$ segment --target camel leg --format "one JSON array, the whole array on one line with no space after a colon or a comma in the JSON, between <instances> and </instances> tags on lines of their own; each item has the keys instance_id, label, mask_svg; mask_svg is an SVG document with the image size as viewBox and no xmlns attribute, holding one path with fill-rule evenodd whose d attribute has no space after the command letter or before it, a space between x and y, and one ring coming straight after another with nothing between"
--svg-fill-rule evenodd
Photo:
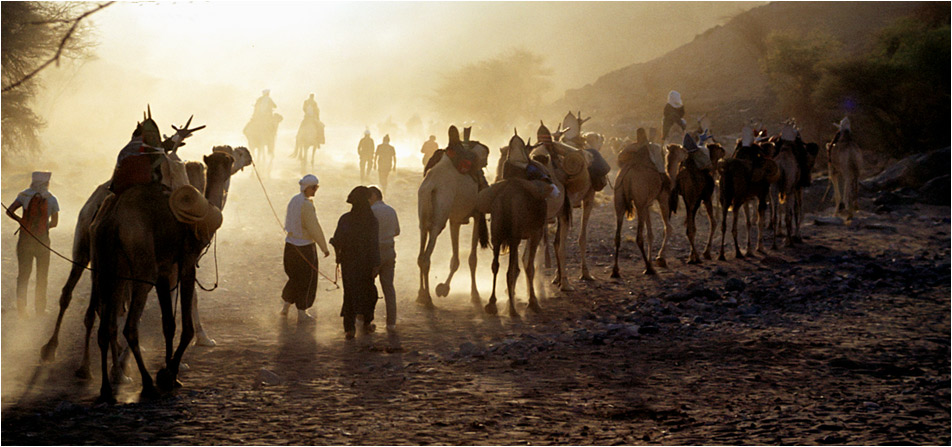
<instances>
[{"instance_id":1,"label":"camel leg","mask_svg":"<svg viewBox=\"0 0 952 447\"><path fill-rule=\"evenodd\" d=\"M802 190L798 186L794 193L794 200L795 218L794 227L795 231L794 235L794 239L797 243L802 242L801 227L801 223L803 218L802 195Z\"/></svg>"},{"instance_id":2,"label":"camel leg","mask_svg":"<svg viewBox=\"0 0 952 447\"><path fill-rule=\"evenodd\" d=\"M752 240L753 238L751 214L752 214L750 202L749 201L745 203L744 210L744 214L746 225L746 254L747 256L751 255L752 251Z\"/></svg>"},{"instance_id":3,"label":"camel leg","mask_svg":"<svg viewBox=\"0 0 952 447\"><path fill-rule=\"evenodd\" d=\"M418 258L418 266L420 270L419 275L419 288L417 302L420 303L430 303L432 306L432 301L429 295L428 275L430 266L428 253L427 255L426 252L428 231L424 228L420 228L420 246Z\"/></svg>"},{"instance_id":4,"label":"camel leg","mask_svg":"<svg viewBox=\"0 0 952 447\"><path fill-rule=\"evenodd\" d=\"M202 325L199 313L198 302L197 296L193 301L192 310L194 316L196 336L195 344L198 346L213 347L217 345L216 341L208 336Z\"/></svg>"},{"instance_id":5,"label":"camel leg","mask_svg":"<svg viewBox=\"0 0 952 447\"><path fill-rule=\"evenodd\" d=\"M543 237L542 241L544 254L544 266L546 269L551 268L551 259L549 243L549 227L547 222L543 229Z\"/></svg>"},{"instance_id":6,"label":"camel leg","mask_svg":"<svg viewBox=\"0 0 952 447\"><path fill-rule=\"evenodd\" d=\"M509 300L508 304L510 317L514 319L521 318L515 307L515 289L520 269L519 268L519 259L518 255L519 249L519 239L515 240L511 240L509 247L509 258L507 276L507 289Z\"/></svg>"},{"instance_id":7,"label":"camel leg","mask_svg":"<svg viewBox=\"0 0 952 447\"><path fill-rule=\"evenodd\" d=\"M109 378L108 366L109 350L116 335L117 330L116 313L122 295L118 292L114 278L105 278L105 274L97 273L98 278L94 278L93 296L100 296L100 314L101 322L99 327L97 340L100 349L101 377L101 385L100 394L96 402L101 403L114 404L116 401Z\"/></svg>"},{"instance_id":8,"label":"camel leg","mask_svg":"<svg viewBox=\"0 0 952 447\"><path fill-rule=\"evenodd\" d=\"M185 267L180 272L180 291L182 328L179 344L170 362L167 362L166 367L157 372L156 381L160 389L170 392L173 388L181 385L177 378L182 358L194 335L194 324L191 311L191 303L194 298L195 280L195 263L194 259L184 261Z\"/></svg>"},{"instance_id":9,"label":"camel leg","mask_svg":"<svg viewBox=\"0 0 952 447\"><path fill-rule=\"evenodd\" d=\"M712 200L707 200L703 202L709 223L709 238L703 255L704 259L712 260L711 254L715 232L717 227L717 222L713 205Z\"/></svg>"},{"instance_id":10,"label":"camel leg","mask_svg":"<svg viewBox=\"0 0 952 447\"><path fill-rule=\"evenodd\" d=\"M173 353L173 345L176 326L176 322L173 313L174 312L170 288L167 286L163 287L157 284L156 291L160 307L163 333L165 344L165 360L167 364L170 361ZM179 292L181 295L182 286L180 277ZM167 281L165 284L169 284Z\"/></svg>"},{"instance_id":11,"label":"camel leg","mask_svg":"<svg viewBox=\"0 0 952 447\"><path fill-rule=\"evenodd\" d=\"M728 215L730 208L729 203L722 203L721 208L722 213L721 226L721 239L720 252L718 260L722 261L726 261L725 253L726 237L727 224L728 220Z\"/></svg>"},{"instance_id":12,"label":"camel leg","mask_svg":"<svg viewBox=\"0 0 952 447\"><path fill-rule=\"evenodd\" d=\"M594 279L590 274L587 265L587 227L590 216L594 206L594 192L590 191L590 195L583 200L582 205L582 221L578 239L578 243L580 251L581 263L581 280L593 281Z\"/></svg>"},{"instance_id":13,"label":"camel leg","mask_svg":"<svg viewBox=\"0 0 952 447\"><path fill-rule=\"evenodd\" d=\"M556 239L555 252L557 263L557 273L556 280L552 282L559 285L561 291L575 291L566 274L565 248L568 230L568 222L560 212L559 222Z\"/></svg>"},{"instance_id":14,"label":"camel leg","mask_svg":"<svg viewBox=\"0 0 952 447\"><path fill-rule=\"evenodd\" d=\"M767 207L765 201L762 200L758 208L757 231L758 229L757 238L757 252L764 252L762 238L763 240L764 225L766 218Z\"/></svg>"},{"instance_id":15,"label":"camel leg","mask_svg":"<svg viewBox=\"0 0 952 447\"><path fill-rule=\"evenodd\" d=\"M666 197L659 203L661 210L661 216L663 228L661 247L656 261L660 267L667 267L666 260L666 249L668 244L669 236L674 232L669 219L670 215L667 197ZM652 236L649 234L649 242Z\"/></svg>"},{"instance_id":16,"label":"camel leg","mask_svg":"<svg viewBox=\"0 0 952 447\"><path fill-rule=\"evenodd\" d=\"M437 285L436 290L437 296L442 297L448 296L450 290L450 286L453 276L460 266L459 253L459 236L460 224L451 222L450 227L452 254L450 262L450 269L445 282Z\"/></svg>"},{"instance_id":17,"label":"camel leg","mask_svg":"<svg viewBox=\"0 0 952 447\"><path fill-rule=\"evenodd\" d=\"M738 259L743 259L744 257L739 247L738 238L738 231L737 226L738 216L741 211L742 206L735 206L733 214L732 230L732 234L735 248L735 257Z\"/></svg>"},{"instance_id":18,"label":"camel leg","mask_svg":"<svg viewBox=\"0 0 952 447\"><path fill-rule=\"evenodd\" d=\"M478 225L485 225L485 220L482 220L483 224L479 224L475 221L478 217L474 217L473 230L471 241L471 247L468 261L469 261L471 284L471 301L477 304L481 303L481 298L477 287L476 272L478 257L479 230Z\"/></svg>"},{"instance_id":19,"label":"camel leg","mask_svg":"<svg viewBox=\"0 0 952 447\"><path fill-rule=\"evenodd\" d=\"M95 322L99 305L99 300L96 294L91 294L90 298L90 302L84 317L85 334L85 338L83 358L79 367L75 373L76 377L86 380L91 379L90 370L90 343L93 326ZM100 329L102 328L103 324L100 324Z\"/></svg>"},{"instance_id":20,"label":"camel leg","mask_svg":"<svg viewBox=\"0 0 952 447\"><path fill-rule=\"evenodd\" d=\"M142 396L146 398L154 398L158 396L158 393L143 360L140 349L139 342L138 325L147 300L147 296L150 286L142 283L134 285L131 303L123 333L127 341L128 347L135 359L142 379ZM168 282L160 280L156 285L157 290L162 287L168 290Z\"/></svg>"},{"instance_id":21,"label":"camel leg","mask_svg":"<svg viewBox=\"0 0 952 447\"><path fill-rule=\"evenodd\" d=\"M496 315L498 311L496 304L496 281L499 268L499 260L500 248L497 242L493 247L493 259L492 266L493 280L491 296L488 303L484 309L487 314Z\"/></svg>"},{"instance_id":22,"label":"camel leg","mask_svg":"<svg viewBox=\"0 0 952 447\"><path fill-rule=\"evenodd\" d=\"M621 237L621 231L624 219L624 209L619 209L619 205L616 202L616 207L615 211L616 217L616 228L614 240L613 268L611 276L613 278L620 278L620 275L618 263L619 254Z\"/></svg>"},{"instance_id":23,"label":"camel leg","mask_svg":"<svg viewBox=\"0 0 952 447\"><path fill-rule=\"evenodd\" d=\"M529 299L528 310L535 312L539 312L542 311L535 294L534 279L536 270L535 261L538 246L541 238L541 234L535 234L527 240L526 252L528 253L525 265L525 271L527 282L527 288Z\"/></svg>"},{"instance_id":24,"label":"camel leg","mask_svg":"<svg viewBox=\"0 0 952 447\"><path fill-rule=\"evenodd\" d=\"M687 209L684 221L686 234L690 247L690 254L687 263L690 264L700 264L700 259L696 249L695 242L696 231L694 215L696 208L692 209Z\"/></svg>"},{"instance_id":25,"label":"camel leg","mask_svg":"<svg viewBox=\"0 0 952 447\"><path fill-rule=\"evenodd\" d=\"M638 220L636 234L636 242L642 255L646 267L644 271L644 275L653 275L656 273L648 256L650 249L650 209L646 206L636 207ZM649 227L648 231L649 239L649 247L647 252L645 249L645 244L644 231L645 227Z\"/></svg>"},{"instance_id":26,"label":"camel leg","mask_svg":"<svg viewBox=\"0 0 952 447\"><path fill-rule=\"evenodd\" d=\"M55 359L56 350L58 346L58 337L64 315L71 302L73 290L83 274L83 265L87 265L89 260L87 255L86 259L77 258L71 270L67 281L62 290L59 302L60 307L53 333L50 339L41 349L41 361L48 363ZM76 257L74 252L74 258Z\"/></svg>"}]
</instances>

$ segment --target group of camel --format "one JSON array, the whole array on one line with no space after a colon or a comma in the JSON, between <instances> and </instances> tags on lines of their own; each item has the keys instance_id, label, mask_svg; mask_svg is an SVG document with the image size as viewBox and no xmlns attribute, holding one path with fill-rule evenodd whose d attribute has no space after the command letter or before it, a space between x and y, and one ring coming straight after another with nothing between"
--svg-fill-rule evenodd
<instances>
[{"instance_id":1,"label":"group of camel","mask_svg":"<svg viewBox=\"0 0 952 447\"><path fill-rule=\"evenodd\" d=\"M283 120L283 116L277 113L272 113L270 119L260 119L252 118L243 129L250 151L255 154L255 158L264 161L266 172L270 171L271 164L274 156L277 133L279 125ZM302 165L308 163L308 149L310 149L310 166L314 167L316 152L325 143L324 132L324 124L319 121L312 121L305 116L298 129L295 139L295 148L291 156L301 161Z\"/></svg>"},{"instance_id":2,"label":"group of camel","mask_svg":"<svg viewBox=\"0 0 952 447\"><path fill-rule=\"evenodd\" d=\"M809 185L820 146L802 141L793 121L788 121L779 135L767 136L763 130L756 141L753 134L738 140L731 155L716 141L703 147L711 163L704 167L680 144L666 144L664 172L650 159L649 152L631 144L622 151L613 189L616 224L612 278L620 277L618 261L623 220L637 217L635 240L645 264L645 274L656 274L653 264L666 267L665 252L671 227L669 219L683 199L685 206L685 233L691 249L686 263L699 264L702 258L710 260L718 220L714 209L719 206L722 224L719 260L724 260L728 213L733 209L732 233L736 258L745 257L738 242L737 216L743 209L747 224L747 255L764 250L762 236L768 209L773 238L772 249L778 248L777 237L783 233L787 246L801 241L800 228L803 217L803 188ZM493 291L485 310L488 314L497 314L495 286L500 253L508 250L510 258L507 279L510 315L518 317L513 296L519 271L519 243L527 240L523 262L526 273L529 311L540 309L533 284L539 243L547 240L549 222L556 222L554 247L557 264L554 282L562 291L573 290L565 272L564 244L574 208L583 208L579 239L582 279L592 279L586 264L586 231L598 180L589 176L570 177L565 172L566 157L594 149L586 141L605 141L591 134L572 140L576 147L561 143L562 151L546 150L546 144L527 145L516 133L502 149L495 184L482 191L475 177L462 173L445 157L426 173L418 192L418 210L421 231L419 304L433 307L428 278L434 242L449 221L453 251L448 278L436 288L437 296L448 296L450 282L459 265L459 228L471 218L475 221L470 256L471 298L474 304L481 304L475 273L479 235L485 232L485 214L490 215L493 256ZM861 149L852 138L836 139L827 144L830 177L834 187L835 212L843 212L851 220L857 208L858 178L862 165ZM524 153L545 174L543 179L506 175L523 169L505 169L514 154ZM664 228L660 250L652 263L653 239L649 210L657 202ZM711 228L702 254L696 246L696 213L704 205ZM569 128L580 136L581 115L568 114L555 138L565 141ZM752 246L751 205L757 205L757 247ZM486 165L489 148L477 143L474 147L480 158L479 169ZM648 143L655 150L662 151L658 143ZM589 164L592 157L581 157Z\"/></svg>"},{"instance_id":3,"label":"group of camel","mask_svg":"<svg viewBox=\"0 0 952 447\"><path fill-rule=\"evenodd\" d=\"M86 333L82 363L76 373L78 377L88 379L90 375L90 343L92 328L98 315L100 322L97 339L101 354L102 382L98 402L115 403L111 382L128 382L119 355L118 318L123 312L127 315L123 332L128 345L126 352L133 354L142 378L142 395L148 398L170 390L179 384L177 378L183 356L197 331L200 335L199 344L214 344L201 327L195 297L196 269L198 260L221 221L202 228L203 222L186 223L170 207L170 191L166 182L153 182L134 186L117 195L110 191L111 180L98 186L80 211L74 234L73 254L74 264L60 297L60 309L51 339L41 348L41 358L45 363L54 360L63 317L72 299L72 292L87 266L91 264L92 290L84 321ZM200 162L173 164L175 149L170 150L163 166L181 166L181 182L207 201L207 209L220 213L226 202L231 175L251 164L251 153L244 147L217 146ZM166 348L165 365L153 381L144 363L138 341L138 326L149 292L154 288L159 300ZM176 321L172 292L176 287L180 296L182 327L178 347L173 350ZM187 126L175 130L178 144L195 131ZM107 369L111 351L113 364L112 373ZM150 112L139 126L153 120ZM175 177L163 168L163 176Z\"/></svg>"}]
</instances>

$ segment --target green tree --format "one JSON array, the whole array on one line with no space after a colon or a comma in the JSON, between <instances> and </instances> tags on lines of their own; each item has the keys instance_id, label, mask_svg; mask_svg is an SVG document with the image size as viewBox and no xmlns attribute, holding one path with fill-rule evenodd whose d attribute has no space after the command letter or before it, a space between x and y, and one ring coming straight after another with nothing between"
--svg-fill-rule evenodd
<instances>
[{"instance_id":1,"label":"green tree","mask_svg":"<svg viewBox=\"0 0 952 447\"><path fill-rule=\"evenodd\" d=\"M901 155L935 149L949 145L948 125L950 117L950 41L949 8L944 4L944 16L931 15L932 21L913 18L903 19L879 33L876 46L870 53L831 65L818 95L825 101L827 108L851 115L857 135L863 137L866 142L880 142L880 149L893 155Z\"/></svg>"},{"instance_id":2,"label":"green tree","mask_svg":"<svg viewBox=\"0 0 952 447\"><path fill-rule=\"evenodd\" d=\"M818 106L819 99L814 95L824 77L826 67L837 58L841 48L841 44L828 35L815 33L806 37L802 37L774 32L767 37L765 57L761 60L761 68L768 77L771 88L779 99L780 110L783 115L797 119L806 138L815 140L821 137L824 129L828 126L829 113Z\"/></svg>"},{"instance_id":3,"label":"green tree","mask_svg":"<svg viewBox=\"0 0 952 447\"><path fill-rule=\"evenodd\" d=\"M109 5L107 3L90 8L89 4L74 2L22 2L4 1L1 6L2 34L0 41L2 48L2 99L2 143L1 147L4 160L11 155L35 153L40 150L38 133L45 123L32 109L32 102L42 87L37 75L63 58L80 58L88 55L91 44L89 29L81 23L83 19Z\"/></svg>"},{"instance_id":4,"label":"green tree","mask_svg":"<svg viewBox=\"0 0 952 447\"><path fill-rule=\"evenodd\" d=\"M546 66L544 57L526 50L514 50L499 56L467 65L444 74L431 99L436 111L448 118L475 121L494 131L505 129L529 117L542 106L543 95L552 88L551 76L552 70Z\"/></svg>"}]
</instances>

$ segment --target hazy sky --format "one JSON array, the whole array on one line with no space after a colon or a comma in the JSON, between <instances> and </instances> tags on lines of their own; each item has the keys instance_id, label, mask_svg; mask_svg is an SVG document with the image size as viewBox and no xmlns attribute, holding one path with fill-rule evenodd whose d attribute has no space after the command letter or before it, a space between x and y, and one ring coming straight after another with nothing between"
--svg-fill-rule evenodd
<instances>
[{"instance_id":1,"label":"hazy sky","mask_svg":"<svg viewBox=\"0 0 952 447\"><path fill-rule=\"evenodd\" d=\"M390 117L401 125L417 112L428 122L427 99L442 75L461 66L521 48L544 55L551 70L554 87L547 97L555 101L566 89L582 87L614 69L652 59L692 40L696 35L757 4L746 2L191 2L121 2L90 17L96 30L98 59L73 68L62 68L48 76L48 92L37 107L47 120L48 145L75 144L56 140L80 130L94 134L92 144L120 148L148 102L164 130L192 114L209 128L194 138L203 146L224 140L244 145L241 131L261 90L268 87L284 119L278 139L292 139L301 118L301 105L308 93L315 92L331 145L335 129L372 127ZM87 124L76 119L89 110L95 110L97 122Z\"/></svg>"}]
</instances>

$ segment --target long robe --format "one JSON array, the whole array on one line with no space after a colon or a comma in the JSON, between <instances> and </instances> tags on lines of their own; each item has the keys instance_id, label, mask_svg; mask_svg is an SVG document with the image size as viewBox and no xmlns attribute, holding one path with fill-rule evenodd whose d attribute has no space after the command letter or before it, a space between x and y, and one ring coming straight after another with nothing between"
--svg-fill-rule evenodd
<instances>
[{"instance_id":1,"label":"long robe","mask_svg":"<svg viewBox=\"0 0 952 447\"><path fill-rule=\"evenodd\" d=\"M345 331L353 330L355 315L363 315L365 324L369 324L373 319L377 298L377 291L374 280L374 269L380 266L381 262L378 241L378 223L368 203L365 207L357 208L341 216L331 242L336 251L336 258L341 267L344 295L341 315L344 319Z\"/></svg>"}]
</instances>

